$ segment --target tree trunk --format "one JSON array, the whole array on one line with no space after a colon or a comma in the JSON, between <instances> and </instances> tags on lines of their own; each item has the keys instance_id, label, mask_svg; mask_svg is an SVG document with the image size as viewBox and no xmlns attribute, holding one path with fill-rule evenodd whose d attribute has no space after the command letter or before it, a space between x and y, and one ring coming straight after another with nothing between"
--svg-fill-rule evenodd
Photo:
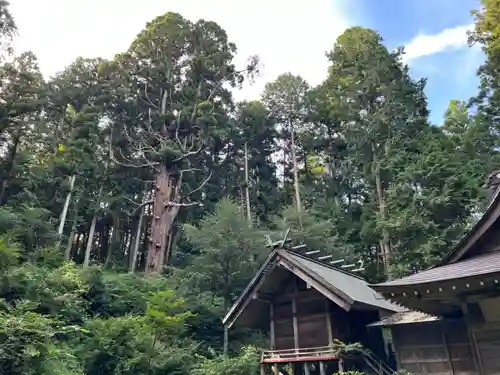
<instances>
[{"instance_id":1,"label":"tree trunk","mask_svg":"<svg viewBox=\"0 0 500 375\"><path fill-rule=\"evenodd\" d=\"M138 267L142 270L146 270L147 253L148 251L149 245L149 241L151 237L151 226L149 222L149 225L147 224L142 227L142 231L141 246L140 250L137 254L137 259L136 268ZM146 215L143 219L144 220L146 219Z\"/></svg>"},{"instance_id":2,"label":"tree trunk","mask_svg":"<svg viewBox=\"0 0 500 375\"><path fill-rule=\"evenodd\" d=\"M67 246L65 251L64 258L67 262L68 261L71 259L71 251L73 246L73 242L76 230L74 226L73 227L68 238Z\"/></svg>"},{"instance_id":3,"label":"tree trunk","mask_svg":"<svg viewBox=\"0 0 500 375\"><path fill-rule=\"evenodd\" d=\"M85 253L83 265L83 267L87 267L89 266L91 250L92 250L92 246L94 241L94 236L97 219L98 213L97 209L94 213L89 232Z\"/></svg>"},{"instance_id":4,"label":"tree trunk","mask_svg":"<svg viewBox=\"0 0 500 375\"><path fill-rule=\"evenodd\" d=\"M151 228L151 239L148 248L148 252L146 268L146 273L161 272L164 263L168 263L168 254L165 254L167 246L167 237L180 206L179 202L180 196L179 192L180 186L180 181L176 181L171 177L165 168L156 176L155 183L155 195L153 203L153 214Z\"/></svg>"},{"instance_id":5,"label":"tree trunk","mask_svg":"<svg viewBox=\"0 0 500 375\"><path fill-rule=\"evenodd\" d=\"M0 191L0 205L2 205L5 198L6 193L9 179L12 178L12 174L14 170L15 164L15 160L17 153L18 146L20 142L21 136L21 128L16 133L15 139L10 151L9 156L9 164L7 170L7 177L2 183Z\"/></svg>"},{"instance_id":6,"label":"tree trunk","mask_svg":"<svg viewBox=\"0 0 500 375\"><path fill-rule=\"evenodd\" d=\"M94 213L90 229L84 258L83 267L88 267L90 259L91 249L92 251L93 240L95 229L100 208L101 200L102 195L104 186L104 182L101 182L97 198L97 202ZM105 165L104 171L104 175L107 175L109 161L107 161Z\"/></svg>"},{"instance_id":7,"label":"tree trunk","mask_svg":"<svg viewBox=\"0 0 500 375\"><path fill-rule=\"evenodd\" d=\"M298 214L300 227L302 230L302 217L301 219L302 210L299 184L298 175L297 159L296 155L295 134L291 120L289 123L291 135L291 145L292 163L293 167L294 185L295 194L296 208Z\"/></svg>"},{"instance_id":8,"label":"tree trunk","mask_svg":"<svg viewBox=\"0 0 500 375\"><path fill-rule=\"evenodd\" d=\"M129 265L129 273L134 273L137 261L137 257L141 236L142 227L144 215L144 207L142 207L139 218L137 226L131 253ZM144 200L146 199L147 189L144 195Z\"/></svg>"},{"instance_id":9,"label":"tree trunk","mask_svg":"<svg viewBox=\"0 0 500 375\"><path fill-rule=\"evenodd\" d=\"M73 175L69 178L69 190L66 197L62 212L61 212L59 225L57 235L58 233L58 240L59 242L62 236L65 224L67 214L73 190L76 177L77 176Z\"/></svg>"},{"instance_id":10,"label":"tree trunk","mask_svg":"<svg viewBox=\"0 0 500 375\"><path fill-rule=\"evenodd\" d=\"M83 234L82 234L77 230L76 234L76 238L75 242L74 247L75 252L77 252L81 245L81 241L83 237Z\"/></svg>"},{"instance_id":11,"label":"tree trunk","mask_svg":"<svg viewBox=\"0 0 500 375\"><path fill-rule=\"evenodd\" d=\"M76 232L76 227L78 212L78 198L77 198L74 205L73 210L73 217L71 231L69 236L67 245L64 256L65 261L69 261L71 259L71 255L73 247L73 243ZM77 236L77 246L79 240L79 236ZM78 246L75 248L78 249Z\"/></svg>"},{"instance_id":12,"label":"tree trunk","mask_svg":"<svg viewBox=\"0 0 500 375\"><path fill-rule=\"evenodd\" d=\"M249 186L248 153L248 146L247 142L245 142L244 149L244 154L245 152L244 159L245 181L245 195L246 211L247 219L249 227L252 227L252 218L250 200Z\"/></svg>"},{"instance_id":13,"label":"tree trunk","mask_svg":"<svg viewBox=\"0 0 500 375\"><path fill-rule=\"evenodd\" d=\"M240 200L240 205L242 216L245 212L245 206L244 189L242 185L239 190Z\"/></svg>"},{"instance_id":14,"label":"tree trunk","mask_svg":"<svg viewBox=\"0 0 500 375\"><path fill-rule=\"evenodd\" d=\"M375 191L376 199L379 210L380 218L385 221L386 217L386 205L382 183L380 173L380 167L378 158L376 152L376 148L372 141L372 156L373 160L372 171L375 182ZM385 271L390 280L390 269L392 254L390 243L389 233L384 229L382 233L382 237L379 241L380 250Z\"/></svg>"},{"instance_id":15,"label":"tree trunk","mask_svg":"<svg viewBox=\"0 0 500 375\"><path fill-rule=\"evenodd\" d=\"M111 262L113 257L113 253L115 250L117 246L118 239L118 235L120 228L120 221L119 217L116 213L115 216L113 220L113 232L111 236L111 238L109 242L106 257L104 263L104 268L108 267Z\"/></svg>"}]
</instances>

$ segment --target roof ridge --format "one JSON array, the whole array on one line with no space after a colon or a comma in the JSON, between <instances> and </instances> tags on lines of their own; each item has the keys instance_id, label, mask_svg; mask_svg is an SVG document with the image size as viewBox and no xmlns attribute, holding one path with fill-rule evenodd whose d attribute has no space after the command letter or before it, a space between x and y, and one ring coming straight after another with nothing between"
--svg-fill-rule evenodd
<instances>
[{"instance_id":1,"label":"roof ridge","mask_svg":"<svg viewBox=\"0 0 500 375\"><path fill-rule=\"evenodd\" d=\"M484 223L489 215L493 213L500 202L500 189L497 189L493 197L489 202L486 208L481 215L467 231L460 237L458 242L453 246L452 250L447 253L437 264L428 269L431 269L446 265L457 255L459 255L463 247L470 238ZM463 253L460 258L464 256ZM468 250L464 252L467 253Z\"/></svg>"},{"instance_id":2,"label":"roof ridge","mask_svg":"<svg viewBox=\"0 0 500 375\"><path fill-rule=\"evenodd\" d=\"M325 267L334 270L361 280L367 283L368 284L367 280L364 278L360 276L348 271L335 266L328 263L323 262L315 258L310 257L304 254L303 254L291 249L281 248L280 250L291 253L291 254L296 255L304 259L308 260Z\"/></svg>"}]
</instances>

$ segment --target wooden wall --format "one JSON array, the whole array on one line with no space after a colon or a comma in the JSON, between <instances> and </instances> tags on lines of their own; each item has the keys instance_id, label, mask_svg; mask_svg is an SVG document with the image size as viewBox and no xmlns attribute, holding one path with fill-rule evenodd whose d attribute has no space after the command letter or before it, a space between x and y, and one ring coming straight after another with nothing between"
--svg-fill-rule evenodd
<instances>
[{"instance_id":1,"label":"wooden wall","mask_svg":"<svg viewBox=\"0 0 500 375\"><path fill-rule=\"evenodd\" d=\"M466 310L466 317L472 339L477 351L478 365L480 370L483 375L500 375L500 297L493 297L491 298L484 298L480 299L477 305L473 304L469 304Z\"/></svg>"},{"instance_id":2,"label":"wooden wall","mask_svg":"<svg viewBox=\"0 0 500 375\"><path fill-rule=\"evenodd\" d=\"M384 342L380 329L373 328L368 331L366 325L379 319L378 311L360 311L352 310L348 312L335 304L314 289L310 288L299 279L295 279L295 283L291 280L287 281L283 288L276 294L270 307L271 343L270 348L277 350L300 348L310 348L327 346L336 338L346 343L359 342L373 351L380 357L384 359L385 353Z\"/></svg>"},{"instance_id":3,"label":"wooden wall","mask_svg":"<svg viewBox=\"0 0 500 375\"><path fill-rule=\"evenodd\" d=\"M297 298L297 315L298 337L300 347L307 348L322 346L327 346L329 343L328 329L329 331L328 324L329 320L327 314L327 299L322 296L318 296L315 291L310 291L309 293L303 294Z\"/></svg>"},{"instance_id":4,"label":"wooden wall","mask_svg":"<svg viewBox=\"0 0 500 375\"><path fill-rule=\"evenodd\" d=\"M274 336L275 334L274 342L275 344L273 349L287 349L294 348L294 329L293 324L292 301L285 301L283 302L273 304L274 308Z\"/></svg>"},{"instance_id":5,"label":"wooden wall","mask_svg":"<svg viewBox=\"0 0 500 375\"><path fill-rule=\"evenodd\" d=\"M477 348L480 369L482 374L487 375L500 375L500 327L495 328L491 327L490 328L476 329L472 331L474 341Z\"/></svg>"},{"instance_id":6,"label":"wooden wall","mask_svg":"<svg viewBox=\"0 0 500 375\"><path fill-rule=\"evenodd\" d=\"M296 347L303 348L307 348L325 346L329 345L329 332L331 332L331 325L328 324L330 318L327 313L327 299L315 290L310 289L293 293L289 296L285 294L278 297L271 308L273 310L274 328L274 349L291 349ZM296 336L293 335L296 329Z\"/></svg>"},{"instance_id":7,"label":"wooden wall","mask_svg":"<svg viewBox=\"0 0 500 375\"><path fill-rule=\"evenodd\" d=\"M451 322L434 322L399 325L392 326L392 335L397 356L399 368L405 369L415 375L478 375L466 325L463 321L455 321Z\"/></svg>"}]
</instances>

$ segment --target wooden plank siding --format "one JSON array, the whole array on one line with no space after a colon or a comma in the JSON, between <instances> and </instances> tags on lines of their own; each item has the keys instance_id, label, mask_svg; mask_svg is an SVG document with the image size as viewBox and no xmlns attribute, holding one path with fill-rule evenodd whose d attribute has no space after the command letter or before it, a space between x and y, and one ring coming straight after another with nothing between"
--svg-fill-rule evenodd
<instances>
[{"instance_id":1,"label":"wooden plank siding","mask_svg":"<svg viewBox=\"0 0 500 375\"><path fill-rule=\"evenodd\" d=\"M401 325L392 327L392 336L399 363L399 367L407 370L415 375L477 375L477 372L465 322L434 322L430 323Z\"/></svg>"},{"instance_id":2,"label":"wooden plank siding","mask_svg":"<svg viewBox=\"0 0 500 375\"><path fill-rule=\"evenodd\" d=\"M484 375L500 375L500 327L495 329L474 330L473 335L481 363L481 368Z\"/></svg>"},{"instance_id":3,"label":"wooden plank siding","mask_svg":"<svg viewBox=\"0 0 500 375\"><path fill-rule=\"evenodd\" d=\"M359 342L382 358L386 356L381 330L377 328L367 329L366 325L379 319L378 313L373 311L352 310L348 312L328 299L319 292L311 288L307 288L299 283L297 289L293 290L288 289L285 293L277 293L269 308L273 312L272 322L273 332L271 339L271 349L279 350L299 348L311 348L328 346L335 338L347 343Z\"/></svg>"},{"instance_id":4,"label":"wooden plank siding","mask_svg":"<svg viewBox=\"0 0 500 375\"><path fill-rule=\"evenodd\" d=\"M466 325L463 321L454 321L438 324L438 325L442 327L443 339L449 353L453 374L458 375L474 375L478 374L472 348L469 337Z\"/></svg>"},{"instance_id":5,"label":"wooden plank siding","mask_svg":"<svg viewBox=\"0 0 500 375\"><path fill-rule=\"evenodd\" d=\"M320 347L329 345L328 331L325 306L326 298L316 291L312 289L296 293L289 301L283 301L283 295L280 302L273 302L274 321L275 349L282 349L305 348Z\"/></svg>"},{"instance_id":6,"label":"wooden plank siding","mask_svg":"<svg viewBox=\"0 0 500 375\"><path fill-rule=\"evenodd\" d=\"M466 309L466 318L469 325L470 335L474 343L477 355L479 368L480 368L482 375L500 375L500 316L499 312L500 308L500 297L494 297L492 298L481 298L478 302L475 309L470 308Z\"/></svg>"},{"instance_id":7,"label":"wooden plank siding","mask_svg":"<svg viewBox=\"0 0 500 375\"><path fill-rule=\"evenodd\" d=\"M273 304L274 310L274 335L275 349L281 350L282 349L287 349L294 348L294 331L292 313L292 301L284 301L286 302L276 303Z\"/></svg>"}]
</instances>

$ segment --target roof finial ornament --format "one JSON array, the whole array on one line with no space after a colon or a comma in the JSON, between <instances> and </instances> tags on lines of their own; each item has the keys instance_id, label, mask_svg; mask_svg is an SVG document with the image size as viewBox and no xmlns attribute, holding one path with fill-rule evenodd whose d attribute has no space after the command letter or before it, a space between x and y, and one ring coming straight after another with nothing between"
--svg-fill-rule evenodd
<instances>
[{"instance_id":1,"label":"roof finial ornament","mask_svg":"<svg viewBox=\"0 0 500 375\"><path fill-rule=\"evenodd\" d=\"M321 250L307 250L306 244L302 244L295 246L288 247L285 245L291 241L290 236L291 229L289 227L285 232L283 239L278 241L273 241L269 235L265 235L266 241L266 247L273 249L271 250L282 249L298 252L298 250L303 250L305 256L320 262L351 273L361 272L365 270L363 259L345 265L345 259L332 259L333 255L329 254L325 255L321 255Z\"/></svg>"},{"instance_id":2,"label":"roof finial ornament","mask_svg":"<svg viewBox=\"0 0 500 375\"><path fill-rule=\"evenodd\" d=\"M274 250L274 249L279 248L285 248L286 243L290 241L289 235L291 230L289 227L285 232L285 234L282 240L278 241L272 241L271 237L269 235L265 235L266 241L266 247L268 247Z\"/></svg>"}]
</instances>

